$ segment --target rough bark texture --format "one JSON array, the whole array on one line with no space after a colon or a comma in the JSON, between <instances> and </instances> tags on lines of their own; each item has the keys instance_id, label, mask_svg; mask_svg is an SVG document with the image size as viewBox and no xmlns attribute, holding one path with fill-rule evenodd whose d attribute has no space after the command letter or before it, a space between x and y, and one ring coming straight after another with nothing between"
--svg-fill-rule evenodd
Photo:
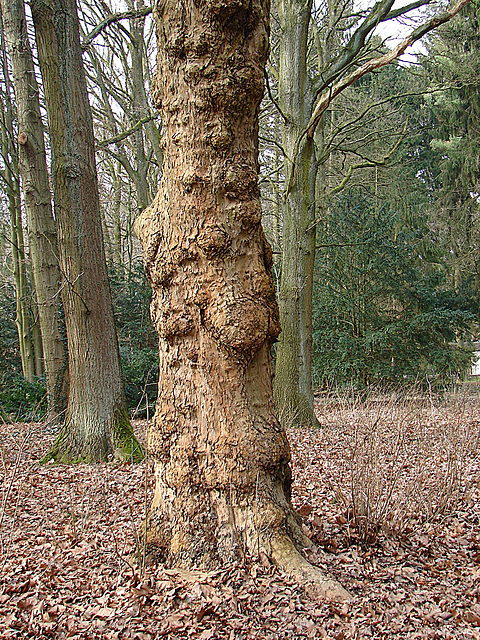
<instances>
[{"instance_id":1,"label":"rough bark texture","mask_svg":"<svg viewBox=\"0 0 480 640\"><path fill-rule=\"evenodd\" d=\"M312 4L303 0L277 0L281 32L279 47L279 77L278 90L279 104L286 119L282 123L282 144L285 151L286 181L287 188L282 209L283 235L282 269L279 300L282 331L276 353L275 380L275 399L282 422L286 426L293 424L318 424L313 408L312 371L312 304L316 233L315 218L315 184L318 167L313 141L305 140L299 150L297 145L308 123L312 107L313 97L307 67L308 31Z\"/></svg>"},{"instance_id":2,"label":"rough bark texture","mask_svg":"<svg viewBox=\"0 0 480 640\"><path fill-rule=\"evenodd\" d=\"M60 461L100 461L112 456L122 459L138 456L140 450L134 437L126 408L117 341L104 253L95 162L93 128L81 55L78 20L75 0L34 0L31 4L36 36L39 60L43 77L53 155L54 200L58 234L59 257L63 280L62 293L68 342L70 383L67 412L64 430L48 456Z\"/></svg>"},{"instance_id":3,"label":"rough bark texture","mask_svg":"<svg viewBox=\"0 0 480 640\"><path fill-rule=\"evenodd\" d=\"M43 131L43 124L40 113L38 88L35 76L32 53L29 41L23 0L1 0L4 28L12 69L17 109L19 153L19 166L26 208L30 254L37 301L47 385L48 403L50 418L62 413L66 406L67 380L67 359L59 327L60 287L60 271L58 266L56 233L52 210Z\"/></svg>"},{"instance_id":4,"label":"rough bark texture","mask_svg":"<svg viewBox=\"0 0 480 640\"><path fill-rule=\"evenodd\" d=\"M261 226L261 209L257 179L257 114L263 91L264 64L268 53L269 0L162 0L156 7L159 49L155 99L161 111L164 130L164 173L156 199L136 222L136 231L143 244L146 269L153 288L152 317L160 337L160 380L156 413L149 432L148 447L155 460L156 489L146 525L147 551L159 554L168 565L209 568L240 559L244 553L264 552L292 573L323 586L323 593L337 588L301 557L295 546L306 542L290 502L290 454L285 432L275 415L271 384L270 347L280 332L279 319L271 273L272 255Z\"/></svg>"}]
</instances>

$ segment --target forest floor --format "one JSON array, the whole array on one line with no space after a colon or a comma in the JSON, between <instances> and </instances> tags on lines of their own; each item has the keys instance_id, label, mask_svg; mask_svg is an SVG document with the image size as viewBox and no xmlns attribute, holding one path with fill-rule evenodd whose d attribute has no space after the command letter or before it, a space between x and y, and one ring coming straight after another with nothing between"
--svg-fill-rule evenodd
<instances>
[{"instance_id":1,"label":"forest floor","mask_svg":"<svg viewBox=\"0 0 480 640\"><path fill-rule=\"evenodd\" d=\"M90 638L151 640L162 637L175 639L322 638L341 640L352 638L480 638L480 388L473 386L442 399L430 397L370 397L359 401L350 396L320 398L316 407L322 428L291 429L295 506L306 520L305 531L319 548L317 561L349 590L354 599L348 604L332 604L310 598L305 589L267 563L249 562L192 578L157 566L133 567L128 558L150 497L152 480L151 461L138 465L53 466L37 464L56 434L41 424L0 424L0 544L0 638ZM134 424L141 435L145 421Z\"/></svg>"}]
</instances>

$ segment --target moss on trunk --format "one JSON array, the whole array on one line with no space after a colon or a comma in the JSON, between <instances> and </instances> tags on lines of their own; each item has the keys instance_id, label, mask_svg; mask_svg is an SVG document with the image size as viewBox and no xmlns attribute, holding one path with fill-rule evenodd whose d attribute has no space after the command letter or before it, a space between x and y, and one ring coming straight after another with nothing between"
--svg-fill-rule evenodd
<instances>
[{"instance_id":1,"label":"moss on trunk","mask_svg":"<svg viewBox=\"0 0 480 640\"><path fill-rule=\"evenodd\" d=\"M89 434L80 442L78 430L74 428L71 421L67 420L61 429L54 443L46 455L40 460L44 464L53 461L59 464L94 463L111 461L138 463L144 458L143 448L134 435L126 407L116 408L113 414L113 419L111 424L104 423L103 433Z\"/></svg>"}]
</instances>

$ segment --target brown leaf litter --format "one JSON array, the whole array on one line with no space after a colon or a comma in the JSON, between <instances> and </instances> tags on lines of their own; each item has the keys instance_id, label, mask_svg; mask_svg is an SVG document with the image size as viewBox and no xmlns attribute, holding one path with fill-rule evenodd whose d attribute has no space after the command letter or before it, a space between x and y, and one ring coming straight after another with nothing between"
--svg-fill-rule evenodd
<instances>
[{"instance_id":1,"label":"brown leaf litter","mask_svg":"<svg viewBox=\"0 0 480 640\"><path fill-rule=\"evenodd\" d=\"M348 398L325 398L317 406L321 428L290 429L292 447L295 505L305 520L305 532L320 549L309 556L340 581L354 596L352 603L341 605L311 600L301 585L278 572L265 557L208 573L189 574L150 565L143 571L131 564L130 556L151 495L151 461L138 465L41 465L37 463L56 435L42 424L2 424L0 507L0 638L46 638L152 640L156 638L245 640L252 638L326 638L337 640L360 638L431 638L480 639L480 577L479 396L433 403L431 399L370 399L361 403ZM146 424L138 421L136 429L140 435Z\"/></svg>"}]
</instances>

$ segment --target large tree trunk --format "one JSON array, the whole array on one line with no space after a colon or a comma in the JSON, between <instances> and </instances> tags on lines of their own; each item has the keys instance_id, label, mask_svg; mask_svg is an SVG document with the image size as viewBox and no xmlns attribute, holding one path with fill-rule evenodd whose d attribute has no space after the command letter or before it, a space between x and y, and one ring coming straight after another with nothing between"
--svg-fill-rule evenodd
<instances>
[{"instance_id":1,"label":"large tree trunk","mask_svg":"<svg viewBox=\"0 0 480 640\"><path fill-rule=\"evenodd\" d=\"M53 154L54 199L58 233L59 258L63 278L62 293L68 342L70 383L65 428L48 456L60 461L100 461L112 456L122 459L139 456L140 450L133 434L126 407L103 244L94 151L93 127L80 48L79 27L75 0L34 0L31 4L37 43L39 61L43 79Z\"/></svg>"},{"instance_id":2,"label":"large tree trunk","mask_svg":"<svg viewBox=\"0 0 480 640\"><path fill-rule=\"evenodd\" d=\"M60 295L60 271L58 266L56 233L52 210L42 122L40 111L38 90L29 40L23 0L1 0L5 34L11 62L16 100L19 135L19 167L25 199L30 254L38 308L38 315L41 334L46 375L50 419L59 415L66 408L67 376L67 359L59 327Z\"/></svg>"},{"instance_id":3,"label":"large tree trunk","mask_svg":"<svg viewBox=\"0 0 480 640\"><path fill-rule=\"evenodd\" d=\"M282 211L283 231L282 269L279 300L282 331L276 353L275 378L275 399L282 422L285 426L293 424L306 425L318 424L313 407L312 372L312 304L316 233L315 218L315 184L318 167L313 141L302 138L311 114L313 99L307 67L308 30L311 13L311 3L303 0L277 0L281 34L279 45L279 74L278 91L279 103L285 118L282 124L282 145L285 150L286 190ZM303 143L298 150L299 139Z\"/></svg>"},{"instance_id":4,"label":"large tree trunk","mask_svg":"<svg viewBox=\"0 0 480 640\"><path fill-rule=\"evenodd\" d=\"M268 52L269 0L161 0L156 9L159 42L158 71L155 99L161 109L164 132L164 173L155 202L138 218L135 229L143 244L146 269L153 288L152 317L160 337L160 379L156 413L148 435L148 448L155 460L156 491L146 524L147 551L157 554L169 565L210 568L240 559L245 552L256 554L261 551L302 580L315 582L321 593L345 597L345 592L305 561L296 549L306 542L290 502L290 454L286 434L275 415L271 384L270 347L280 330L271 270L272 255L261 226L261 206L259 201L257 147L258 108L263 92L264 65Z\"/></svg>"}]
</instances>

